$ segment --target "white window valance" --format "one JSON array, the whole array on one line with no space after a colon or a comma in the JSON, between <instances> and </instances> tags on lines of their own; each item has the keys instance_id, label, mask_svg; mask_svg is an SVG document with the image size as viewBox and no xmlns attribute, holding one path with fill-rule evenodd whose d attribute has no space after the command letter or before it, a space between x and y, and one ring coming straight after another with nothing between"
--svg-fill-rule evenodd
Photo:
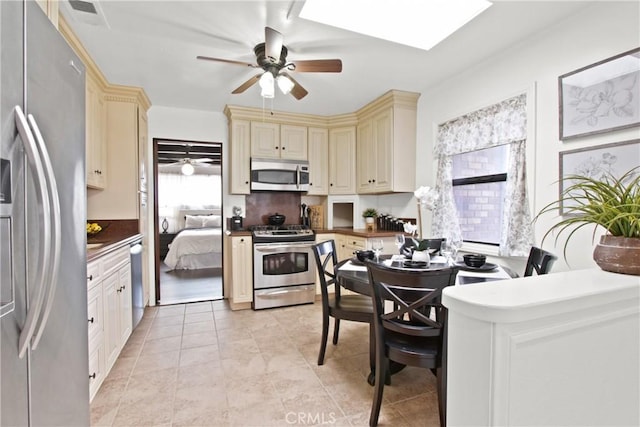
<instances>
[{"instance_id":1,"label":"white window valance","mask_svg":"<svg viewBox=\"0 0 640 427\"><path fill-rule=\"evenodd\" d=\"M433 212L432 235L443 236L454 242L463 242L453 193L452 178L452 156L463 153L506 144L510 144L505 199L500 233L499 256L527 256L533 241L533 232L526 187L526 150L527 130L526 93L457 118L439 125L434 153L438 161L438 170L436 180L436 187L441 201Z\"/></svg>"},{"instance_id":2,"label":"white window valance","mask_svg":"<svg viewBox=\"0 0 640 427\"><path fill-rule=\"evenodd\" d=\"M438 134L434 152L436 156L445 155L452 155L491 147L518 141L526 140L527 132L526 93L512 98L443 123L438 126Z\"/></svg>"}]
</instances>

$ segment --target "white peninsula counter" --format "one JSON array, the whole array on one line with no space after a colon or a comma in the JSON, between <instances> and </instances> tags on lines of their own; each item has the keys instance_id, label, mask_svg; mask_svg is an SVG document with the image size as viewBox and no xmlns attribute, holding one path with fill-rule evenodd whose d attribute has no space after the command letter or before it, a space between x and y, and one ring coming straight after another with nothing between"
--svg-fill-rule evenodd
<instances>
[{"instance_id":1,"label":"white peninsula counter","mask_svg":"<svg viewBox=\"0 0 640 427\"><path fill-rule=\"evenodd\" d=\"M586 425L595 426L640 425L640 277L605 272L599 269L587 269L489 283L450 287L443 291L443 304L449 309L448 334L447 423L451 426L551 425L555 426Z\"/></svg>"}]
</instances>

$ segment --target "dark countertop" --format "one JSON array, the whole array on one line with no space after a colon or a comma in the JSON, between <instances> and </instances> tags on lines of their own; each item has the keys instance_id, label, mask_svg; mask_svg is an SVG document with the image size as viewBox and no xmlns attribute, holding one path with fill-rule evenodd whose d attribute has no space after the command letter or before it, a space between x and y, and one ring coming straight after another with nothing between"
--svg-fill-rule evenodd
<instances>
[{"instance_id":1,"label":"dark countertop","mask_svg":"<svg viewBox=\"0 0 640 427\"><path fill-rule=\"evenodd\" d=\"M332 229L319 229L313 230L318 234L327 234L331 233L349 235L360 237L368 238L383 237L392 237L402 232L396 231L380 230L372 231L368 231L365 229L339 228Z\"/></svg>"},{"instance_id":2,"label":"dark countertop","mask_svg":"<svg viewBox=\"0 0 640 427\"><path fill-rule=\"evenodd\" d=\"M104 239L97 241L99 239L88 239L88 244L98 243L103 245L94 249L87 249L87 261L91 261L120 248L142 240L142 234L137 233L126 237L121 235L110 239Z\"/></svg>"},{"instance_id":3,"label":"dark countertop","mask_svg":"<svg viewBox=\"0 0 640 427\"><path fill-rule=\"evenodd\" d=\"M340 228L335 228L333 229L316 229L314 230L316 234L340 234L349 235L367 238L384 237L392 237L401 232L396 231L382 231L384 230L369 232L364 229ZM233 236L251 236L251 232L247 230L235 231L231 231L227 230L228 235Z\"/></svg>"}]
</instances>

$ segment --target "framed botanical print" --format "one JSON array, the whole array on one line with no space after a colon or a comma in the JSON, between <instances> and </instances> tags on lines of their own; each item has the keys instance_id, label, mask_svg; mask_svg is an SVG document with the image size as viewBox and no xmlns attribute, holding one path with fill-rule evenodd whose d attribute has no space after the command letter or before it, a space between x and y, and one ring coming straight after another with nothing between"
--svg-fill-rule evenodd
<instances>
[{"instance_id":1,"label":"framed botanical print","mask_svg":"<svg viewBox=\"0 0 640 427\"><path fill-rule=\"evenodd\" d=\"M640 125L640 47L563 75L559 77L559 98L560 140L566 140L583 136L608 132Z\"/></svg>"},{"instance_id":2,"label":"framed botanical print","mask_svg":"<svg viewBox=\"0 0 640 427\"><path fill-rule=\"evenodd\" d=\"M559 153L559 193L562 200L565 187L571 186L571 180L566 178L571 175L585 176L602 180L611 175L617 179L632 169L640 166L640 139L632 140L566 151ZM564 215L564 210L567 206L562 205L559 213Z\"/></svg>"}]
</instances>

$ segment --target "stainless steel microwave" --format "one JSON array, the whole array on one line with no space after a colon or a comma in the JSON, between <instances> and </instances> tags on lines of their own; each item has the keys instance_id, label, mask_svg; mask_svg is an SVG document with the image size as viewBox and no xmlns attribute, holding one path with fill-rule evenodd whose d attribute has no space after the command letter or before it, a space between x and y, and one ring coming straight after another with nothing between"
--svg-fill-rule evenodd
<instances>
[{"instance_id":1,"label":"stainless steel microwave","mask_svg":"<svg viewBox=\"0 0 640 427\"><path fill-rule=\"evenodd\" d=\"M261 159L251 158L251 190L274 191L308 191L309 187L309 165L308 161L294 160L270 159Z\"/></svg>"}]
</instances>

